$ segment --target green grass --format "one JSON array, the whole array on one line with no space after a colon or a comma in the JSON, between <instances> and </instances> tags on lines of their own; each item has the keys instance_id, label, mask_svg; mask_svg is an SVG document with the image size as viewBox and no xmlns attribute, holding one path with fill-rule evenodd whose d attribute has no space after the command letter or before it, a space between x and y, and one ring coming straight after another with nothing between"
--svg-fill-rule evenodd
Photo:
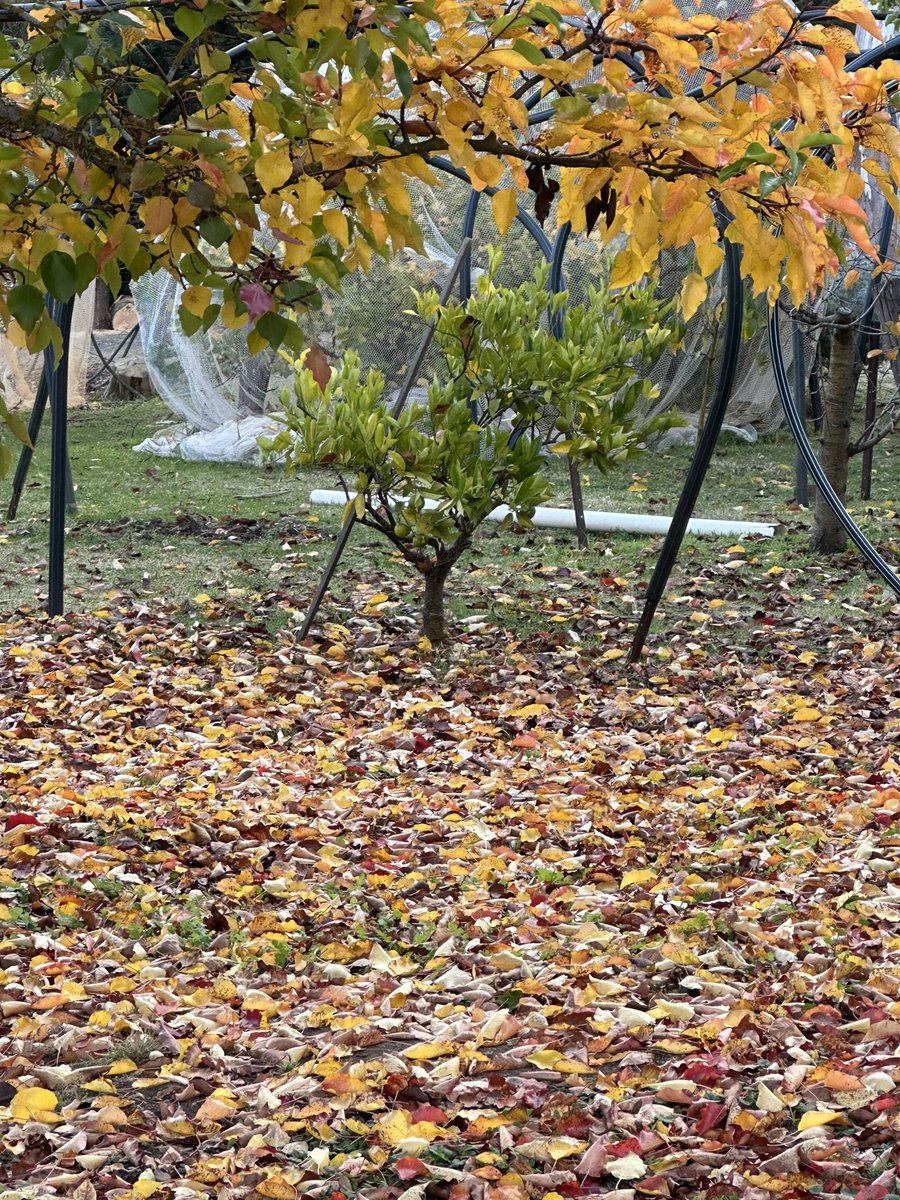
<instances>
[{"instance_id":1,"label":"green grass","mask_svg":"<svg viewBox=\"0 0 900 1200\"><path fill-rule=\"evenodd\" d=\"M158 427L168 414L158 401L96 404L71 415L71 457L79 507L68 523L67 599L73 611L101 607L118 594L184 605L194 613L198 594L244 602L266 596L264 616L273 632L290 622L292 610L303 610L328 555L340 520L340 508L309 508L310 488L336 486L328 473L308 471L293 479L276 466L257 468L189 463L134 454L131 447ZM862 603L861 613L885 603L852 553L828 564L814 562L806 551L810 514L792 505L794 451L788 435L779 434L750 445L723 438L697 506L697 515L778 522L779 534L769 541L748 541L743 555L729 551L728 540L687 538L670 591L669 616L717 596L724 597L731 624L745 625L789 583L805 613L842 623ZM575 606L591 588L596 602L628 622L636 612L661 539L595 534L588 552L580 553L570 532L544 530L502 533L488 526L458 573L450 602L453 616L502 624L522 634L545 625L549 578L564 623L567 594ZM44 430L16 520L0 525L5 567L0 580L0 610L41 607L46 589L49 430ZM667 515L674 509L690 458L689 448L646 458L627 471L584 478L585 502L590 508ZM325 614L344 618L359 594L377 584L390 595L386 614L410 612L417 584L403 565L390 557L372 533L361 528L355 533ZM873 502L853 505L864 527L888 554L895 552L898 523L892 509L900 480L900 448L890 441L877 449ZM568 506L568 477L561 465L553 465L555 502ZM858 495L857 460L850 495ZM4 481L4 508L10 480Z\"/></svg>"}]
</instances>

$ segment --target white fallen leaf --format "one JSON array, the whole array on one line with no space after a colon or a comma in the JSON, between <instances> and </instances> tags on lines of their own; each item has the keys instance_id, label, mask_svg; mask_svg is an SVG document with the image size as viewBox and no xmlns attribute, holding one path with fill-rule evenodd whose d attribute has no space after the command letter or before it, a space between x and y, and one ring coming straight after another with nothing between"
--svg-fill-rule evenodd
<instances>
[{"instance_id":1,"label":"white fallen leaf","mask_svg":"<svg viewBox=\"0 0 900 1200\"><path fill-rule=\"evenodd\" d=\"M428 1074L428 1078L432 1080L449 1079L457 1078L461 1072L461 1060L457 1055L441 1063Z\"/></svg>"},{"instance_id":2,"label":"white fallen leaf","mask_svg":"<svg viewBox=\"0 0 900 1200\"><path fill-rule=\"evenodd\" d=\"M473 982L473 976L453 965L434 980L434 986L439 989L454 991L471 987Z\"/></svg>"},{"instance_id":3,"label":"white fallen leaf","mask_svg":"<svg viewBox=\"0 0 900 1200\"><path fill-rule=\"evenodd\" d=\"M368 958L369 965L376 970L385 973L392 974L394 965L390 956L380 944L374 942Z\"/></svg>"},{"instance_id":4,"label":"white fallen leaf","mask_svg":"<svg viewBox=\"0 0 900 1200\"><path fill-rule=\"evenodd\" d=\"M618 1009L615 1015L617 1020L628 1028L636 1028L650 1026L655 1024L654 1020L646 1012L627 1007L623 1007Z\"/></svg>"},{"instance_id":5,"label":"white fallen leaf","mask_svg":"<svg viewBox=\"0 0 900 1200\"><path fill-rule=\"evenodd\" d=\"M877 1071L863 1077L862 1081L865 1087L873 1090L882 1095L895 1090L896 1085L893 1079L888 1073L881 1071Z\"/></svg>"},{"instance_id":6,"label":"white fallen leaf","mask_svg":"<svg viewBox=\"0 0 900 1200\"><path fill-rule=\"evenodd\" d=\"M783 1101L768 1088L764 1083L760 1083L758 1091L756 1107L765 1112L773 1113L782 1111L786 1107Z\"/></svg>"},{"instance_id":7,"label":"white fallen leaf","mask_svg":"<svg viewBox=\"0 0 900 1200\"><path fill-rule=\"evenodd\" d=\"M686 1003L682 1003L670 1002L664 999L657 1000L655 1008L661 1011L662 1014L683 1022L690 1022L696 1013L692 1006Z\"/></svg>"},{"instance_id":8,"label":"white fallen leaf","mask_svg":"<svg viewBox=\"0 0 900 1200\"><path fill-rule=\"evenodd\" d=\"M635 1153L630 1153L622 1157L609 1160L606 1165L605 1169L608 1174L619 1180L629 1180L641 1178L647 1174L648 1168L642 1159Z\"/></svg>"}]
</instances>

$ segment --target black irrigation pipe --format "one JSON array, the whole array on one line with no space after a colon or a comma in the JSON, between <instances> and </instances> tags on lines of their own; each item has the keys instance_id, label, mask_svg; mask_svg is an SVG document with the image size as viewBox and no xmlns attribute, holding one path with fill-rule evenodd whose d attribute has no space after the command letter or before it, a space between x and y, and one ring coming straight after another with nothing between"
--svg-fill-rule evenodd
<instances>
[{"instance_id":1,"label":"black irrigation pipe","mask_svg":"<svg viewBox=\"0 0 900 1200\"><path fill-rule=\"evenodd\" d=\"M768 330L770 350L779 395L789 426L808 469L816 485L853 542L876 572L896 594L900 597L900 579L872 544L867 539L835 492L811 445L805 427L799 417L785 364L779 336L777 308L773 308L768 318Z\"/></svg>"}]
</instances>

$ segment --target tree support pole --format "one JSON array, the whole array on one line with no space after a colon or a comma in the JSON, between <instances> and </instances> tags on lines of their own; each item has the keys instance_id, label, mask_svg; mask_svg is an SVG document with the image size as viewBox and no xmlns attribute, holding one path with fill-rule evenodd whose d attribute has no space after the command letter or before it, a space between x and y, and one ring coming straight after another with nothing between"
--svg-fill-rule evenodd
<instances>
[{"instance_id":1,"label":"tree support pole","mask_svg":"<svg viewBox=\"0 0 900 1200\"><path fill-rule=\"evenodd\" d=\"M737 364L743 316L743 287L740 275L740 253L736 244L723 238L725 255L724 274L728 307L722 360L716 390L677 506L648 587L645 603L630 649L629 662L639 661L656 611L667 585L715 448L731 395Z\"/></svg>"},{"instance_id":2,"label":"tree support pole","mask_svg":"<svg viewBox=\"0 0 900 1200\"><path fill-rule=\"evenodd\" d=\"M351 508L344 521L331 556L322 575L304 619L299 635L301 642L308 636L357 521L355 510ZM409 366L391 412L391 416L396 419L401 413L418 376L434 336L437 322L436 316L426 327L416 352ZM461 271L471 252L472 239L467 235L463 240L441 294L439 303L443 306L448 303L455 287Z\"/></svg>"},{"instance_id":3,"label":"tree support pole","mask_svg":"<svg viewBox=\"0 0 900 1200\"><path fill-rule=\"evenodd\" d=\"M805 351L802 329L796 320L793 325L792 338L793 348L794 398L798 421L805 425L806 417L806 390ZM795 449L795 502L805 508L809 508L809 494L808 475L805 461L798 445Z\"/></svg>"},{"instance_id":4,"label":"tree support pole","mask_svg":"<svg viewBox=\"0 0 900 1200\"><path fill-rule=\"evenodd\" d=\"M28 435L31 445L22 445L12 487L12 492L7 511L7 517L10 521L15 518L24 488L47 403L48 397L47 375L45 368L41 374L33 408L28 422Z\"/></svg>"},{"instance_id":5,"label":"tree support pole","mask_svg":"<svg viewBox=\"0 0 900 1200\"><path fill-rule=\"evenodd\" d=\"M67 423L69 340L74 303L51 300L47 303L49 314L59 328L62 338L62 352L57 362L52 344L44 350L44 367L52 416L51 439L49 559L48 564L48 616L62 616L64 604L65 533L68 487L72 484L68 468Z\"/></svg>"},{"instance_id":6,"label":"tree support pole","mask_svg":"<svg viewBox=\"0 0 900 1200\"><path fill-rule=\"evenodd\" d=\"M31 445L22 445L13 482L11 495L7 510L7 520L15 519L30 468L47 405L49 393L46 378L46 372L42 370L34 405L28 422L28 435ZM67 457L66 472L66 507L68 512L75 512L77 507L70 462Z\"/></svg>"},{"instance_id":7,"label":"tree support pole","mask_svg":"<svg viewBox=\"0 0 900 1200\"><path fill-rule=\"evenodd\" d=\"M576 525L577 539L579 548L583 550L588 548L589 542L585 516L580 472L577 464L574 459L569 458L568 463L571 491Z\"/></svg>"}]
</instances>

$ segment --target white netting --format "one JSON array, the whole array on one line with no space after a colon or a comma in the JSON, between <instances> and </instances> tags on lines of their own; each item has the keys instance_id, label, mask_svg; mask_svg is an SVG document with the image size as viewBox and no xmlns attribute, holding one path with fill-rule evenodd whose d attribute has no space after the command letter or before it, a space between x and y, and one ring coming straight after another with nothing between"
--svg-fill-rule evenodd
<instances>
[{"instance_id":1,"label":"white netting","mask_svg":"<svg viewBox=\"0 0 900 1200\"><path fill-rule=\"evenodd\" d=\"M8 406L12 409L29 409L33 406L44 362L43 354L34 355L16 347L0 328L0 389ZM86 402L87 377L94 307L94 285L74 301L68 364L68 408L78 408Z\"/></svg>"}]
</instances>

